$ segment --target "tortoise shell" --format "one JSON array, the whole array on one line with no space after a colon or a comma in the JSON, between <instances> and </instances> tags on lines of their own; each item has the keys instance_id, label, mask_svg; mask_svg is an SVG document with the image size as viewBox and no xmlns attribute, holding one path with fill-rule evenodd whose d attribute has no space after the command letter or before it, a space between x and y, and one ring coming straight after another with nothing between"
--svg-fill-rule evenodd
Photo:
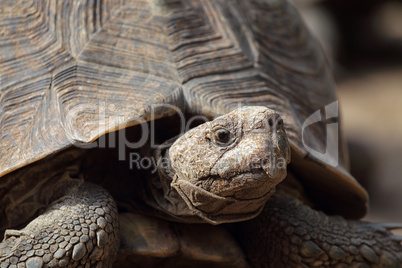
<instances>
[{"instance_id":1,"label":"tortoise shell","mask_svg":"<svg viewBox=\"0 0 402 268\"><path fill-rule=\"evenodd\" d=\"M328 213L338 213L348 217L359 218L366 212L367 196L365 191L347 171L347 161L342 139L338 128L330 127L322 121L315 119L325 107L335 107L337 98L329 64L315 39L304 26L297 12L286 0L256 0L244 1L204 0L188 1L170 0L156 1L114 0L92 1L8 1L0 3L0 136L0 176L7 180L6 174L79 143L91 143L105 133L174 114L176 107L187 114L202 115L212 118L227 113L241 105L262 105L275 110L283 116L292 151L292 169L303 183L314 201ZM311 154L312 148L319 152L339 152L337 165L332 165L318 154ZM305 127L312 119L315 123Z\"/></svg>"}]
</instances>

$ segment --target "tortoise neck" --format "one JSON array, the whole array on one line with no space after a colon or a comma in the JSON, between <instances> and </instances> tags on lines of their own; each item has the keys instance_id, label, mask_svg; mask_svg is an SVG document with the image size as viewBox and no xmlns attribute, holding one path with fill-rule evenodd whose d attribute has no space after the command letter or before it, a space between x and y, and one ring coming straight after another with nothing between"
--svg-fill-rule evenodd
<instances>
[{"instance_id":1,"label":"tortoise neck","mask_svg":"<svg viewBox=\"0 0 402 268\"><path fill-rule=\"evenodd\" d=\"M169 140L164 143L153 152L153 156L156 164L156 171L146 183L146 196L144 196L144 201L151 207L157 211L156 213L158 217L172 221L195 223L206 222L194 215L194 212L190 210L175 189L171 186L174 178L176 175L171 166L169 156L169 149L170 147L178 137L174 138Z\"/></svg>"}]
</instances>

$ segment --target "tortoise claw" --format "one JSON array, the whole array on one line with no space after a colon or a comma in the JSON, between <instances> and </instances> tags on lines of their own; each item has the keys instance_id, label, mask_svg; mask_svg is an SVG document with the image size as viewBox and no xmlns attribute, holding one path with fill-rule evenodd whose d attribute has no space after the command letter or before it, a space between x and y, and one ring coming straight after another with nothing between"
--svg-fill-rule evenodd
<instances>
[{"instance_id":1,"label":"tortoise claw","mask_svg":"<svg viewBox=\"0 0 402 268\"><path fill-rule=\"evenodd\" d=\"M392 235L390 236L391 240L402 243L402 236L400 235Z\"/></svg>"},{"instance_id":2,"label":"tortoise claw","mask_svg":"<svg viewBox=\"0 0 402 268\"><path fill-rule=\"evenodd\" d=\"M25 235L27 235L27 233L23 231L20 230L8 229L6 231L5 229L4 237L5 239L9 238L13 236L18 237Z\"/></svg>"},{"instance_id":3,"label":"tortoise claw","mask_svg":"<svg viewBox=\"0 0 402 268\"><path fill-rule=\"evenodd\" d=\"M402 229L402 223L381 223L379 224L385 228L390 231L400 229Z\"/></svg>"}]
</instances>

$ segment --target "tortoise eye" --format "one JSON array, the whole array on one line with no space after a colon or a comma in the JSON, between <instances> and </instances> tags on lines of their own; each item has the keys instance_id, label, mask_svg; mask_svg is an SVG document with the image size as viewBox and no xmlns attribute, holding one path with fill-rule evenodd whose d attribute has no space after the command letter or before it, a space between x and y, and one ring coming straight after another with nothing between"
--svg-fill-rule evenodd
<instances>
[{"instance_id":1,"label":"tortoise eye","mask_svg":"<svg viewBox=\"0 0 402 268\"><path fill-rule=\"evenodd\" d=\"M222 128L215 131L215 137L218 142L223 143L225 144L229 142L231 138L231 133L227 130Z\"/></svg>"}]
</instances>

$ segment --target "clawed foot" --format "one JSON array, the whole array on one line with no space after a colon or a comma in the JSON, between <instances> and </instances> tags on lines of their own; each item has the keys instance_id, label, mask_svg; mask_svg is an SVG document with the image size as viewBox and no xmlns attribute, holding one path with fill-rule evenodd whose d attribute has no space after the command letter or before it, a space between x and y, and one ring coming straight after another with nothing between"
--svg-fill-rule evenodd
<instances>
[{"instance_id":1,"label":"clawed foot","mask_svg":"<svg viewBox=\"0 0 402 268\"><path fill-rule=\"evenodd\" d=\"M97 185L86 183L80 183L77 187L72 187L65 192L72 198L62 198L50 206L46 212L32 221L23 230L7 230L3 241L0 245L0 267L41 267L110 267L118 248L119 242L117 211L114 201L106 191Z\"/></svg>"},{"instance_id":2,"label":"clawed foot","mask_svg":"<svg viewBox=\"0 0 402 268\"><path fill-rule=\"evenodd\" d=\"M402 267L402 237L392 234L391 231L402 227L400 224L378 224L360 221L346 220L339 216L328 216L321 212L316 211L290 196L279 191L268 202L261 215L255 219L239 224L240 239L247 253L253 267L309 267L313 266L328 267Z\"/></svg>"}]
</instances>

